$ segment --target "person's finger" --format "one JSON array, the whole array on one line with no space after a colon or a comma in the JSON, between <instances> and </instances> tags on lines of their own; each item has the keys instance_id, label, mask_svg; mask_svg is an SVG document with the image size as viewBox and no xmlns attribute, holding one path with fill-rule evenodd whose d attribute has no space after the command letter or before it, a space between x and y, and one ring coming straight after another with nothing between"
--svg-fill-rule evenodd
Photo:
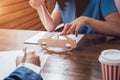
<instances>
[{"instance_id":1,"label":"person's finger","mask_svg":"<svg viewBox=\"0 0 120 80\"><path fill-rule=\"evenodd\" d=\"M37 7L41 5L41 1L40 0L36 0L35 4L34 2L35 7Z\"/></svg>"},{"instance_id":2,"label":"person's finger","mask_svg":"<svg viewBox=\"0 0 120 80\"><path fill-rule=\"evenodd\" d=\"M75 27L77 26L74 25L73 24L67 32L67 34L73 34L75 31Z\"/></svg>"},{"instance_id":3,"label":"person's finger","mask_svg":"<svg viewBox=\"0 0 120 80\"><path fill-rule=\"evenodd\" d=\"M29 3L32 8L36 8L35 7L33 0L30 0Z\"/></svg>"},{"instance_id":4,"label":"person's finger","mask_svg":"<svg viewBox=\"0 0 120 80\"><path fill-rule=\"evenodd\" d=\"M41 2L40 2L37 0L30 0L29 3L35 10L38 6L40 6Z\"/></svg>"},{"instance_id":5,"label":"person's finger","mask_svg":"<svg viewBox=\"0 0 120 80\"><path fill-rule=\"evenodd\" d=\"M40 5L42 2L41 0L36 0L36 4Z\"/></svg>"},{"instance_id":6,"label":"person's finger","mask_svg":"<svg viewBox=\"0 0 120 80\"><path fill-rule=\"evenodd\" d=\"M66 24L61 34L64 35L66 35L67 31L68 31L70 26L72 25L68 23L69 24Z\"/></svg>"},{"instance_id":7,"label":"person's finger","mask_svg":"<svg viewBox=\"0 0 120 80\"><path fill-rule=\"evenodd\" d=\"M77 25L75 29L75 35L78 36L79 27L82 25Z\"/></svg>"},{"instance_id":8,"label":"person's finger","mask_svg":"<svg viewBox=\"0 0 120 80\"><path fill-rule=\"evenodd\" d=\"M37 1L39 5L41 4L41 0L39 0Z\"/></svg>"}]
</instances>

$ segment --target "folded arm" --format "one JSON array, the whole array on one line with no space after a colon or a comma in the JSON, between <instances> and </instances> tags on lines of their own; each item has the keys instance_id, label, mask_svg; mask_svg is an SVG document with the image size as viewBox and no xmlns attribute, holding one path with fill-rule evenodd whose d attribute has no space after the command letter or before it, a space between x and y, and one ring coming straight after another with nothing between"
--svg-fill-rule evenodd
<instances>
[{"instance_id":1,"label":"folded arm","mask_svg":"<svg viewBox=\"0 0 120 80\"><path fill-rule=\"evenodd\" d=\"M54 9L51 15L45 6L45 1L47 0L30 0L29 2L32 7L37 10L39 17L44 26L46 30L52 32L50 31L54 31L54 30L57 26L58 25L61 23L62 23L62 21L61 14L59 10L56 10Z\"/></svg>"}]
</instances>

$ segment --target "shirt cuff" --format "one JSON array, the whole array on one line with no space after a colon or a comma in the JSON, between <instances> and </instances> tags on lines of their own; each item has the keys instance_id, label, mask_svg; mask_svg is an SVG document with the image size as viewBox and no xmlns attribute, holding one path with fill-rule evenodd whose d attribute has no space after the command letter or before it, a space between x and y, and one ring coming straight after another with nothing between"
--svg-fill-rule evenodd
<instances>
[{"instance_id":1,"label":"shirt cuff","mask_svg":"<svg viewBox=\"0 0 120 80\"><path fill-rule=\"evenodd\" d=\"M34 71L35 72L39 74L40 70L40 67L36 65L29 63L22 63L17 66L18 67L25 67L29 69Z\"/></svg>"}]
</instances>

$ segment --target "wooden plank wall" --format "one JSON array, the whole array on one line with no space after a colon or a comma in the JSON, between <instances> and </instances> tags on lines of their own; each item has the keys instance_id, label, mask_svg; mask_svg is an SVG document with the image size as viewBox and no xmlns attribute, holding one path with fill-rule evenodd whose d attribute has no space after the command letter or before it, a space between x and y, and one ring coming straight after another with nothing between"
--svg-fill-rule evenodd
<instances>
[{"instance_id":1,"label":"wooden plank wall","mask_svg":"<svg viewBox=\"0 0 120 80\"><path fill-rule=\"evenodd\" d=\"M29 0L1 0L0 3L0 28L5 29L13 29L28 30L45 30L43 27L42 23L40 22L39 17L36 11L37 10L32 9L29 4L28 1ZM50 5L52 2L52 4L55 2L52 0L48 0L50 1L46 3L49 4L47 5L49 8L50 13L54 7L54 5Z\"/></svg>"}]
</instances>

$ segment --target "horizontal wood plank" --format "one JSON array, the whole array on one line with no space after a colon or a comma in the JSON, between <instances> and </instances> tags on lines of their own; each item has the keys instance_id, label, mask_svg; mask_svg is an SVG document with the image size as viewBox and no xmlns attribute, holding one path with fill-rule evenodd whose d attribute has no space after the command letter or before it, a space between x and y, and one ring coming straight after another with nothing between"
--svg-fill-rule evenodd
<instances>
[{"instance_id":1,"label":"horizontal wood plank","mask_svg":"<svg viewBox=\"0 0 120 80\"><path fill-rule=\"evenodd\" d=\"M27 2L22 2L24 3L19 3L12 5L11 5L4 7L0 7L0 12L1 10L0 15L1 16L6 15L12 13L14 13L15 12L23 9L29 7L29 3L28 5Z\"/></svg>"},{"instance_id":2,"label":"horizontal wood plank","mask_svg":"<svg viewBox=\"0 0 120 80\"><path fill-rule=\"evenodd\" d=\"M0 3L0 28L5 29L14 29L29 30L45 30L45 29L42 24L39 18L37 11L30 6L28 2L28 0L1 0ZM55 6L50 4L55 4L54 1L55 0L52 0L47 2L47 7L50 13L51 11L52 13L52 10L54 7Z\"/></svg>"},{"instance_id":3,"label":"horizontal wood plank","mask_svg":"<svg viewBox=\"0 0 120 80\"><path fill-rule=\"evenodd\" d=\"M26 2L25 0L2 0L0 1L0 7L11 5L18 3ZM27 2L28 2L28 1Z\"/></svg>"}]
</instances>

